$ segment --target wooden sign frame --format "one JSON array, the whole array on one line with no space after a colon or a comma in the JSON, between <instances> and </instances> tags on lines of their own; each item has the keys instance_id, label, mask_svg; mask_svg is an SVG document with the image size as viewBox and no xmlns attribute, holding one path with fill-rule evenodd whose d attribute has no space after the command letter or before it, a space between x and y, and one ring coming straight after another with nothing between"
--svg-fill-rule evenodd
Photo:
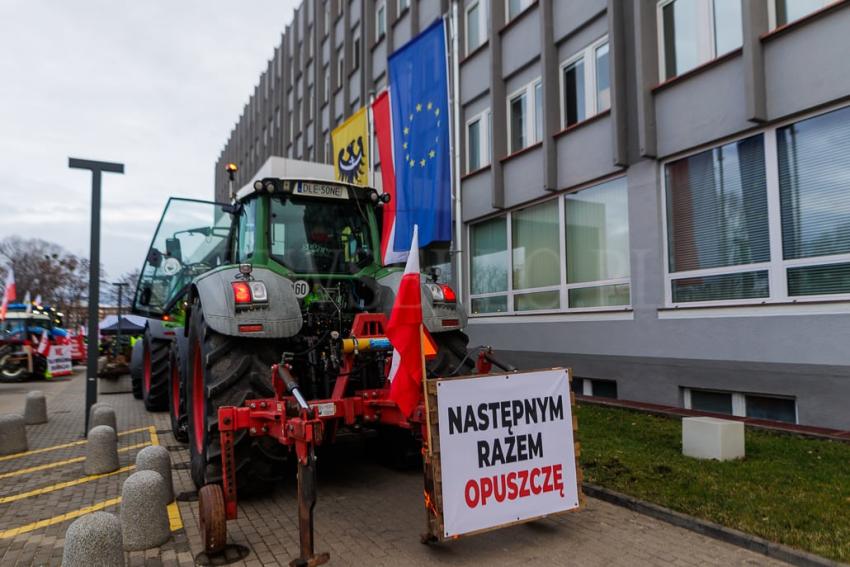
<instances>
[{"instance_id":1,"label":"wooden sign frame","mask_svg":"<svg viewBox=\"0 0 850 567\"><path fill-rule=\"evenodd\" d=\"M568 376L569 394L572 421L577 489L579 504L577 508L551 514L545 514L446 538L443 517L442 475L439 428L439 413L437 405L438 382L462 379L471 379L490 375L470 375L447 378L426 379L424 386L427 439L423 440L424 493L427 521L426 533L422 535L423 543L447 541L548 518L554 516L576 512L585 507L585 496L582 490L583 475L580 465L580 443L577 439L578 423L575 407L575 395L572 389L572 370L568 368L557 368L539 369L509 373L513 376L534 373L543 370L566 370Z\"/></svg>"}]
</instances>

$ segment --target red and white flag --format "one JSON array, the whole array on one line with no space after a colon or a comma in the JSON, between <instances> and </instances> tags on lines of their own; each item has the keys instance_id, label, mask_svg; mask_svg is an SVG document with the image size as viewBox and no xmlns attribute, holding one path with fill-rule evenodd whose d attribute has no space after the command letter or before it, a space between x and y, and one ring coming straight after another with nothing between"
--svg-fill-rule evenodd
<instances>
[{"instance_id":1,"label":"red and white flag","mask_svg":"<svg viewBox=\"0 0 850 567\"><path fill-rule=\"evenodd\" d=\"M8 271L5 281L4 294L3 292L2 304L0 304L0 320L5 320L7 309L10 303L16 299L16 291L14 273L13 269L10 265Z\"/></svg>"},{"instance_id":2,"label":"red and white flag","mask_svg":"<svg viewBox=\"0 0 850 567\"><path fill-rule=\"evenodd\" d=\"M396 219L396 180L394 168L394 159L392 133L392 123L390 107L390 90L385 90L372 102L372 113L375 132L381 164L382 191L390 195L390 201L383 206L383 213L381 243L381 259L384 265L403 262L408 258L408 251L395 251L394 246Z\"/></svg>"},{"instance_id":3,"label":"red and white flag","mask_svg":"<svg viewBox=\"0 0 850 567\"><path fill-rule=\"evenodd\" d=\"M49 351L50 347L50 341L48 333L46 329L44 329L42 334L37 347L37 353L44 357L48 356Z\"/></svg>"},{"instance_id":4,"label":"red and white flag","mask_svg":"<svg viewBox=\"0 0 850 567\"><path fill-rule=\"evenodd\" d=\"M406 265L394 303L386 333L394 349L389 378L391 385L390 399L395 401L404 415L409 417L418 404L422 394L422 383L424 376L424 360L422 342L422 328L423 322L419 265L418 226L414 226L413 237Z\"/></svg>"}]
</instances>

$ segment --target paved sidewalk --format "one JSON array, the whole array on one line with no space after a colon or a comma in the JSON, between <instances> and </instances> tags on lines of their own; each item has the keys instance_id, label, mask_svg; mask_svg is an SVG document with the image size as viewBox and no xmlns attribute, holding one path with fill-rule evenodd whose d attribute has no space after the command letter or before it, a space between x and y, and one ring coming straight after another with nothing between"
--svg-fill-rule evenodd
<instances>
[{"instance_id":1,"label":"paved sidewalk","mask_svg":"<svg viewBox=\"0 0 850 567\"><path fill-rule=\"evenodd\" d=\"M319 499L316 510L317 551L330 551L332 566L410 566L444 564L496 567L532 562L548 565L672 565L785 565L779 562L589 497L584 511L435 546L421 546L418 536L424 527L421 472L397 471L381 466L364 454L362 445L356 444L323 454L320 460ZM65 530L72 520L64 515L120 497L121 484L132 470L54 490L56 483L83 480L82 461L72 461L85 453L83 444L79 443L13 458L0 458L0 565L60 565ZM296 503L293 482L286 482L267 497L241 502L239 519L228 524L230 542L250 547L250 555L236 566L285 565L297 554ZM17 385L0 384L1 407L8 412L31 388L47 391L50 423L28 427L31 450L81 441L83 426L84 377L80 372L71 381L42 388L36 383ZM166 413L150 414L129 393L101 396L99 401L110 403L118 415L122 467L131 466L137 451L145 444L157 441L171 450L177 493L195 490L186 467L189 452L167 432L169 423ZM128 554L128 565L192 565L201 548L196 502L181 502L178 507L184 525L162 549ZM120 505L115 503L102 509L117 514ZM60 463L31 473L18 471ZM24 493L48 487L49 491L29 496Z\"/></svg>"}]
</instances>

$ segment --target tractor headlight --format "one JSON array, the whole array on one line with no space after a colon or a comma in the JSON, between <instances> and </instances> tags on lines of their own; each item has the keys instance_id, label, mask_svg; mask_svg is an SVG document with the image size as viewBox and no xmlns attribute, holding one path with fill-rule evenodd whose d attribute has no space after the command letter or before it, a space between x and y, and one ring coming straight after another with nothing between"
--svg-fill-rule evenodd
<instances>
[{"instance_id":1,"label":"tractor headlight","mask_svg":"<svg viewBox=\"0 0 850 567\"><path fill-rule=\"evenodd\" d=\"M429 282L424 285L429 292L433 301L438 302L442 302L445 300L443 291L440 285L433 283Z\"/></svg>"},{"instance_id":2,"label":"tractor headlight","mask_svg":"<svg viewBox=\"0 0 850 567\"><path fill-rule=\"evenodd\" d=\"M268 302L267 290L263 282L257 281L249 282L250 289L253 302Z\"/></svg>"}]
</instances>

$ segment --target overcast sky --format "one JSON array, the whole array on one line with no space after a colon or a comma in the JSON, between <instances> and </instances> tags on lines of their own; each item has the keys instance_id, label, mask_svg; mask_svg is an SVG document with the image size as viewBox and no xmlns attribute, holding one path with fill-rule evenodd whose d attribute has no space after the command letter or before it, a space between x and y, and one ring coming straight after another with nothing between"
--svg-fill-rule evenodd
<instances>
[{"instance_id":1,"label":"overcast sky","mask_svg":"<svg viewBox=\"0 0 850 567\"><path fill-rule=\"evenodd\" d=\"M297 4L296 0L252 0L243 2L216 0L0 0L0 209L0 239L12 235L43 238L60 244L73 253L88 256L91 174L67 168L68 156L125 163L125 175L105 174L103 190L102 260L110 278L140 266L168 195L212 199L215 162Z\"/></svg>"}]
</instances>

